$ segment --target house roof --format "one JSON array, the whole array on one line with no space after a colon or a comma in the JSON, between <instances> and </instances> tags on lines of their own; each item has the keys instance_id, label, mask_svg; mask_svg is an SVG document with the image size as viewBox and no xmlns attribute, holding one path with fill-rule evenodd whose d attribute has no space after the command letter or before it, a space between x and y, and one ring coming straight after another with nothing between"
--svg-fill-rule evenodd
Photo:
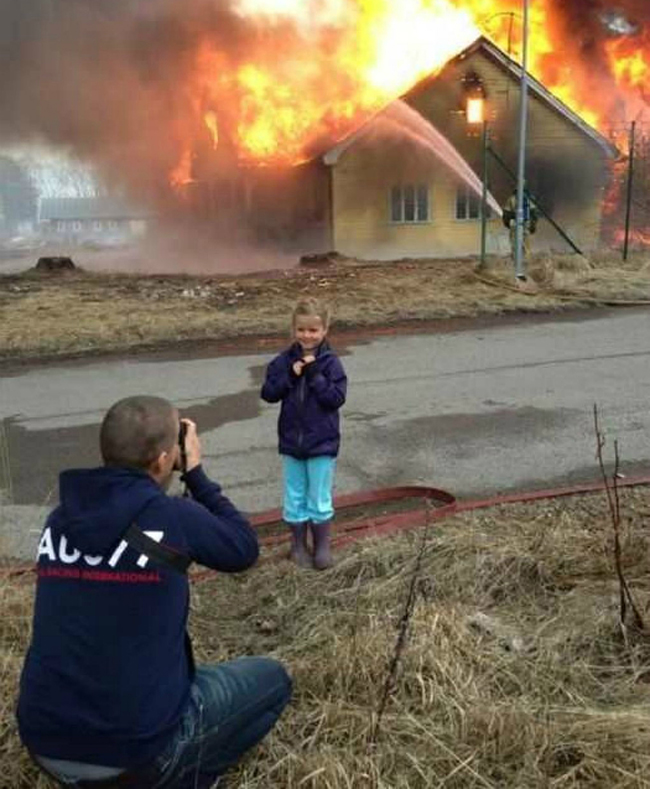
<instances>
[{"instance_id":1,"label":"house roof","mask_svg":"<svg viewBox=\"0 0 650 789\"><path fill-rule=\"evenodd\" d=\"M521 80L523 68L486 37L481 36L448 62L442 69L420 81L399 98L403 100L436 80L445 69L465 59L480 50L518 84ZM529 74L529 91L553 110L564 117L597 145L608 157L615 158L618 154L617 149L599 132L587 123L576 113L544 87L542 83ZM374 119L381 115L385 107L348 135L322 156L323 162L328 165L336 164L341 155L355 142L364 135Z\"/></svg>"},{"instance_id":2,"label":"house roof","mask_svg":"<svg viewBox=\"0 0 650 789\"><path fill-rule=\"evenodd\" d=\"M118 196L97 196L90 197L42 198L40 202L40 221L63 220L131 220L149 218L152 213L145 209L134 207Z\"/></svg>"}]
</instances>

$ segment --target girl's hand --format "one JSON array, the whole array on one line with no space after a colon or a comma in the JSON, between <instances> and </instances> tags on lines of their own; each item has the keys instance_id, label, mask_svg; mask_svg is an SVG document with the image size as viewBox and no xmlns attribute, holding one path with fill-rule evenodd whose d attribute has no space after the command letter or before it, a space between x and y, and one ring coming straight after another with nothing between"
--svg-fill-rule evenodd
<instances>
[{"instance_id":1,"label":"girl's hand","mask_svg":"<svg viewBox=\"0 0 650 789\"><path fill-rule=\"evenodd\" d=\"M305 356L304 356L302 361L304 365L310 364L314 362L315 362L315 357L313 354L309 354Z\"/></svg>"},{"instance_id":2,"label":"girl's hand","mask_svg":"<svg viewBox=\"0 0 650 789\"><path fill-rule=\"evenodd\" d=\"M298 360L292 365L292 369L295 375L299 377L302 373L303 368L305 363L304 360Z\"/></svg>"}]
</instances>

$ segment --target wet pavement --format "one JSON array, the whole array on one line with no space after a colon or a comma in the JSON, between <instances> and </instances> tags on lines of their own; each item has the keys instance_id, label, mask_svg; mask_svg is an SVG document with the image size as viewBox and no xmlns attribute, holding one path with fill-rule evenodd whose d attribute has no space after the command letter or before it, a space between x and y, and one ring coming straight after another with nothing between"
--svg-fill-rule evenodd
<instances>
[{"instance_id":1,"label":"wet pavement","mask_svg":"<svg viewBox=\"0 0 650 789\"><path fill-rule=\"evenodd\" d=\"M618 439L624 473L650 472L650 311L634 310L566 316L448 322L419 333L344 335L335 343L341 351L350 382L349 398L343 412L343 442L336 487L341 492L398 484L425 483L448 489L460 498L593 479L597 474L592 406L597 402L609 444ZM57 501L57 473L65 468L98 464L98 426L106 409L119 398L136 393L158 394L175 402L184 413L197 421L203 440L205 466L237 504L251 512L279 505L280 467L276 446L277 407L260 402L259 391L265 366L282 343L266 343L224 351L204 345L189 359L187 351L152 356L6 368L0 370L0 439L9 458L9 470L0 463L0 485L5 503L0 509L0 537L4 553L31 553L45 509Z\"/></svg>"}]
</instances>

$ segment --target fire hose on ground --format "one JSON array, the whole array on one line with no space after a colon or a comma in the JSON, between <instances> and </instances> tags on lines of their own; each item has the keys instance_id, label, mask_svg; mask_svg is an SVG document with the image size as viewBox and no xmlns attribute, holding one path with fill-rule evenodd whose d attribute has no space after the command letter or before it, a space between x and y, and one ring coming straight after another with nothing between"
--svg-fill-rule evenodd
<instances>
[{"instance_id":1,"label":"fire hose on ground","mask_svg":"<svg viewBox=\"0 0 650 789\"><path fill-rule=\"evenodd\" d=\"M376 538L395 535L409 530L420 528L453 515L508 504L531 502L605 491L605 483L601 480L563 487L494 495L481 499L470 499L460 502L449 492L429 486L408 486L377 489L339 496L335 500L335 509L340 513L347 508L368 507L416 499L421 504L408 510L370 516L345 523L333 532L332 546L338 548L368 537ZM252 517L251 522L260 531L279 522L281 518L281 511L274 510ZM650 477L645 475L616 480L618 488L650 485ZM286 534L262 536L259 541L262 546L269 547L288 542L290 537Z\"/></svg>"},{"instance_id":2,"label":"fire hose on ground","mask_svg":"<svg viewBox=\"0 0 650 789\"><path fill-rule=\"evenodd\" d=\"M340 548L368 537L377 538L391 536L441 521L452 515L506 504L523 503L605 491L605 483L600 480L556 488L494 495L481 499L470 499L460 502L449 492L429 486L412 486L390 487L342 495L335 498L335 507L340 516L352 508L375 507L416 501L416 505L404 510L377 514L361 517L348 522L343 521L334 528L332 542L333 548ZM272 550L289 542L289 533L283 529L281 533L265 534L272 527L281 524L282 514L280 510L270 510L251 516L250 521L260 534L260 547ZM0 576L9 579L35 576L33 563L21 563L2 568ZM617 480L617 487L622 488L650 485L650 474ZM215 572L211 570L203 570L189 574L191 582L197 583L214 576ZM276 552L262 558L267 561L276 561L284 558L284 553Z\"/></svg>"}]
</instances>

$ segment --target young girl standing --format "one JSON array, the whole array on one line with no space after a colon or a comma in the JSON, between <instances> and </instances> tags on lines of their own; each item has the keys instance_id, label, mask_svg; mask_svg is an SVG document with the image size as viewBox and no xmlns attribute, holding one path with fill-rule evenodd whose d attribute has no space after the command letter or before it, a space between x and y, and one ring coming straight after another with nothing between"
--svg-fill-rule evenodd
<instances>
[{"instance_id":1,"label":"young girl standing","mask_svg":"<svg viewBox=\"0 0 650 789\"><path fill-rule=\"evenodd\" d=\"M339 410L346 398L347 380L342 364L326 341L329 324L329 310L314 298L305 298L296 305L292 317L293 344L269 363L261 395L269 403L282 402L278 423L279 451L282 456L284 489L283 516L292 533L291 557L299 566L312 566L312 561L307 542L308 525L311 529L314 550L313 566L320 570L331 566L330 529L333 516L332 493L336 458L340 447Z\"/></svg>"}]
</instances>

